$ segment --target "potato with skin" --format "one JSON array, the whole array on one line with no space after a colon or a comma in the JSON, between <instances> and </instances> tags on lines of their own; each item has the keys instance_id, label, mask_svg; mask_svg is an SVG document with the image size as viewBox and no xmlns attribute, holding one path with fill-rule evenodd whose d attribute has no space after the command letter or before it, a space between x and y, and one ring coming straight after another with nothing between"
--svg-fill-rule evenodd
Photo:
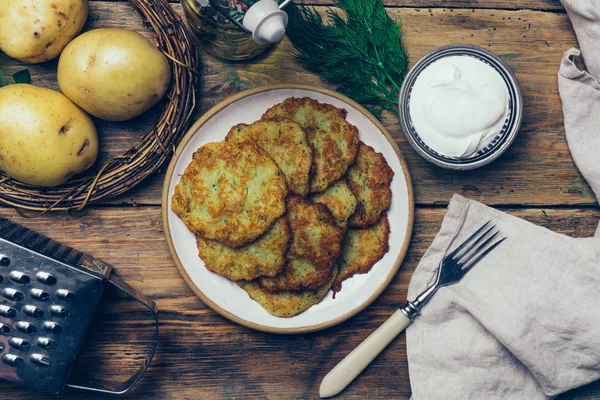
<instances>
[{"instance_id":1,"label":"potato with skin","mask_svg":"<svg viewBox=\"0 0 600 400\"><path fill-rule=\"evenodd\" d=\"M59 60L57 75L59 87L66 96L83 109L93 116L110 121L124 121L136 117L149 109L163 97L170 83L171 71L167 58L148 40L138 33L122 29L103 28L85 32L70 43L63 52Z\"/></svg>"},{"instance_id":2,"label":"potato with skin","mask_svg":"<svg viewBox=\"0 0 600 400\"><path fill-rule=\"evenodd\" d=\"M10 177L29 184L41 186L56 186L65 182L71 177L92 166L98 154L98 142L96 129L90 117L86 114L61 93L48 89L26 84L15 84L0 88L0 149L0 168Z\"/></svg>"},{"instance_id":3,"label":"potato with skin","mask_svg":"<svg viewBox=\"0 0 600 400\"><path fill-rule=\"evenodd\" d=\"M0 8L0 49L9 56L28 63L39 63L47 61L59 56L63 49L82 29L86 21L88 13L88 0L4 0Z\"/></svg>"}]
</instances>

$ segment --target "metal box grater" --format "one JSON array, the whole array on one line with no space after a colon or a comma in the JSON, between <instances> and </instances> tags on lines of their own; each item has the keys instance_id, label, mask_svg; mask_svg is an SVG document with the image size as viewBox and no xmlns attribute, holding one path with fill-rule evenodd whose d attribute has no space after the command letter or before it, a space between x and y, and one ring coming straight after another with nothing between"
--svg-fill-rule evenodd
<instances>
[{"instance_id":1,"label":"metal box grater","mask_svg":"<svg viewBox=\"0 0 600 400\"><path fill-rule=\"evenodd\" d=\"M157 344L158 326L157 308L152 300L129 286L112 273L112 267L98 259L61 244L6 219L0 218L0 378L54 394L60 393L65 386L96 391L118 394L126 392L140 379L150 364ZM123 382L100 380L83 384L68 383L69 373L106 283L110 283L134 298L154 313L156 327L153 346L146 360L134 376Z\"/></svg>"}]
</instances>

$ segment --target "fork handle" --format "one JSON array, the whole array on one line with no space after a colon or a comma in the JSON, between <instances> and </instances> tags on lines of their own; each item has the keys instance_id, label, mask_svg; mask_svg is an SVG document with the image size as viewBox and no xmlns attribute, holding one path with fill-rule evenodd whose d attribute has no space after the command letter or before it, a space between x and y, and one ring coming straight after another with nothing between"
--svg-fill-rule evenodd
<instances>
[{"instance_id":1,"label":"fork handle","mask_svg":"<svg viewBox=\"0 0 600 400\"><path fill-rule=\"evenodd\" d=\"M347 387L377 356L385 347L411 323L411 320L399 309L376 330L361 343L341 361L324 377L320 385L319 394L321 398L325 398L333 396L339 393Z\"/></svg>"}]
</instances>

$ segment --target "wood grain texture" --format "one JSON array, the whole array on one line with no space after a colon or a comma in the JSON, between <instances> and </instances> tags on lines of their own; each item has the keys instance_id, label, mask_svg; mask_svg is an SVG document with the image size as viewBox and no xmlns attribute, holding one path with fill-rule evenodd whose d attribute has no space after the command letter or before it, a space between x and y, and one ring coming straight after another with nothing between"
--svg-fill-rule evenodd
<instances>
[{"instance_id":1,"label":"wood grain texture","mask_svg":"<svg viewBox=\"0 0 600 400\"><path fill-rule=\"evenodd\" d=\"M413 63L433 48L452 43L468 43L483 46L504 57L520 81L526 105L523 127L516 141L503 157L481 170L463 173L441 170L423 161L404 140L395 113L388 114L384 125L393 134L407 160L413 180L417 207L413 238L401 270L383 294L363 312L336 327L310 334L283 336L256 332L230 322L206 307L182 281L169 255L163 235L159 208L163 174L157 174L127 194L89 210L81 219L60 212L35 219L27 219L6 208L0 208L0 214L113 264L127 282L152 297L160 307L161 331L157 355L145 379L125 398L168 399L317 399L320 380L329 369L390 315L394 307L405 300L409 281L417 264L436 234L452 193L456 192L502 209L550 229L575 237L591 236L600 218L595 197L573 164L565 139L556 75L563 51L578 44L559 0L384 0L392 17L402 17L405 44ZM75 370L116 379L133 372L150 335L151 321L133 302L120 297L108 299L99 312ZM247 63L227 63L201 53L202 66L197 117L222 100L242 90L270 83L306 83L332 88L294 62L293 48L287 39L266 54ZM404 335L399 336L340 397L346 399L409 399L410 393ZM152 123L152 112L123 125L96 120L100 132L102 161L135 144ZM91 1L87 29L110 26L132 29L153 37L126 0ZM35 84L58 89L55 78L56 60L31 67L0 54L0 67L7 75L29 67ZM42 400L49 396L7 383L0 383L0 398ZM563 395L559 399L597 399L600 387L600 381ZM69 390L64 397L95 400L108 397ZM331 0L308 0L324 13ZM181 15L181 6L173 4Z\"/></svg>"},{"instance_id":2,"label":"wood grain texture","mask_svg":"<svg viewBox=\"0 0 600 400\"><path fill-rule=\"evenodd\" d=\"M565 140L560 99L558 94L556 73L563 52L577 43L566 14L545 12L472 9L389 9L391 17L401 16L403 23L403 40L413 62L436 47L452 43L468 43L483 46L502 56L516 73L522 87L526 106L521 132L508 152L492 164L477 171L458 173L439 169L424 161L408 144L402 135L396 114L389 113L384 124L394 136L407 160L413 180L420 183L414 187L416 204L446 204L454 192L459 193L489 204L574 205L596 205L595 198L573 163ZM295 62L293 46L286 39L272 50L248 63L223 62L201 53L202 72L196 117L227 97L242 90L270 83L304 83L330 87L313 74L307 72ZM131 122L120 124L97 121L100 133L103 160L134 144L153 121L150 113ZM87 29L99 27L123 27L140 31L151 37L130 5L120 2L92 1ZM34 83L55 88L55 61L34 66L21 64L0 53L0 67L9 74L30 67ZM155 176L136 189L109 203L117 204L122 202L144 204L160 204L161 177ZM181 14L181 7L175 3L176 8ZM318 9L324 13L325 6Z\"/></svg>"},{"instance_id":3,"label":"wood grain texture","mask_svg":"<svg viewBox=\"0 0 600 400\"><path fill-rule=\"evenodd\" d=\"M92 208L85 217L77 219L66 215L52 215L32 220L20 217L12 210L0 209L0 216L7 217L74 247L97 256L114 265L122 278L154 299L159 306L161 323L160 341L156 358L147 375L127 398L162 399L302 399L317 398L320 380L330 368L387 318L395 307L406 299L408 283L417 264L439 229L445 210L440 208L418 210L413 238L408 254L397 276L383 294L367 309L342 324L317 333L286 336L256 332L228 321L206 307L186 285L170 259L163 236L158 207L121 208L101 208ZM150 337L151 321L142 314L131 313L134 308L131 302L121 300L101 310L100 319L91 327L94 337L79 361L77 371L93 371L115 379L127 374L140 359L139 352L144 349L144 340ZM377 398L408 399L410 393L404 339L402 334L344 393L342 398L354 399ZM563 210L513 209L510 213L558 232L575 237L591 237L600 218L600 210ZM1 382L2 398L46 399L45 395ZM70 391L68 398L93 399L105 397ZM583 395L600 390L600 384L578 390ZM578 394L560 399L583 399Z\"/></svg>"},{"instance_id":4,"label":"wood grain texture","mask_svg":"<svg viewBox=\"0 0 600 400\"><path fill-rule=\"evenodd\" d=\"M451 0L447 1L441 0L405 0L401 1L395 0L383 0L385 7L403 7L426 8L443 8L447 9L466 8L495 9L500 9L517 10L523 9L565 12L559 0ZM330 0L305 0L304 2L308 4L325 5L330 5L334 3Z\"/></svg>"},{"instance_id":5,"label":"wood grain texture","mask_svg":"<svg viewBox=\"0 0 600 400\"><path fill-rule=\"evenodd\" d=\"M394 0L382 0L385 7L403 7L426 8L473 8L496 9L506 9L510 10L527 9L541 11L546 11L565 12L559 0L447 0L406 0L402 1ZM333 0L299 0L308 5L322 5L326 6L333 5ZM167 0L172 3L180 3L180 0ZM110 0L113 1L128 1L126 0Z\"/></svg>"}]
</instances>

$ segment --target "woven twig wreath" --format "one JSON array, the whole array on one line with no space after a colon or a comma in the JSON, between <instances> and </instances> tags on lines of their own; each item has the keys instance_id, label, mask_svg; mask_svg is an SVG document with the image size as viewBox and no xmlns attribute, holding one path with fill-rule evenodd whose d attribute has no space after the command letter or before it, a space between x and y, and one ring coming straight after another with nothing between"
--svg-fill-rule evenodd
<instances>
[{"instance_id":1,"label":"woven twig wreath","mask_svg":"<svg viewBox=\"0 0 600 400\"><path fill-rule=\"evenodd\" d=\"M171 157L176 146L185 132L192 112L195 106L195 96L197 61L193 43L180 18L166 0L129 0L144 20L144 24L153 28L158 46L170 61L172 72L172 81L165 98L161 113L152 129L145 135L140 143L104 164L96 174L74 179L58 187L44 188L23 183L10 178L0 171L0 202L13 206L17 209L44 212L50 210L82 210L86 205L119 195L127 191L158 170L164 162Z\"/></svg>"}]
</instances>

